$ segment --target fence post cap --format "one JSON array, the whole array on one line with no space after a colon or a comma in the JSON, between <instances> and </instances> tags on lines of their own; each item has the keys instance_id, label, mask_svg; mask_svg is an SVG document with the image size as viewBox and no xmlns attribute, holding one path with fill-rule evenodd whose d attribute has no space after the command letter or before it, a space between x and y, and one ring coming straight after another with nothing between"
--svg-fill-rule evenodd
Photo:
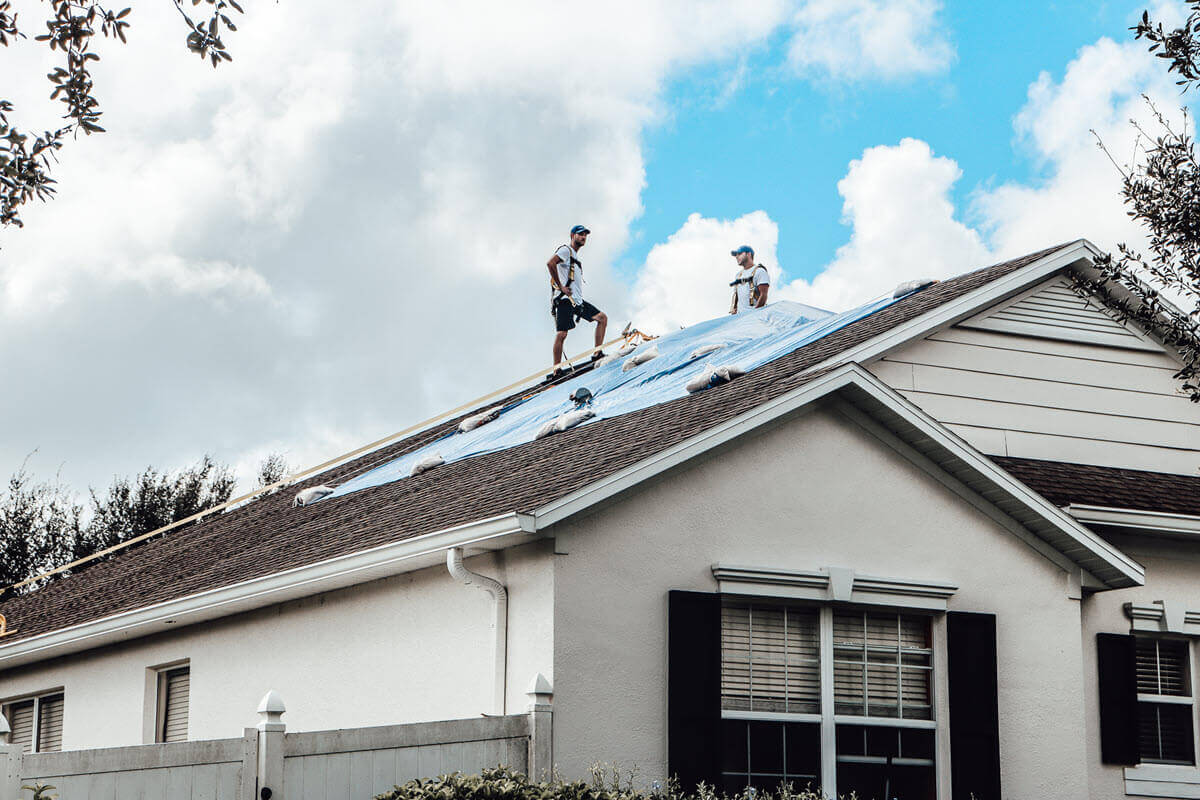
<instances>
[{"instance_id":1,"label":"fence post cap","mask_svg":"<svg viewBox=\"0 0 1200 800\"><path fill-rule=\"evenodd\" d=\"M550 711L553 692L550 682L543 674L539 673L534 676L526 693L529 700L528 710L531 712Z\"/></svg>"},{"instance_id":2,"label":"fence post cap","mask_svg":"<svg viewBox=\"0 0 1200 800\"><path fill-rule=\"evenodd\" d=\"M286 708L281 696L276 690L272 689L267 692L263 697L257 709L258 713L281 714L286 712Z\"/></svg>"},{"instance_id":3,"label":"fence post cap","mask_svg":"<svg viewBox=\"0 0 1200 800\"><path fill-rule=\"evenodd\" d=\"M280 695L276 690L270 690L265 694L260 703L257 710L260 717L260 721L257 726L260 731L279 731L284 730L284 724L281 716L286 712L286 708Z\"/></svg>"},{"instance_id":4,"label":"fence post cap","mask_svg":"<svg viewBox=\"0 0 1200 800\"><path fill-rule=\"evenodd\" d=\"M552 687L549 681L543 674L539 672L532 678L527 694L531 695L538 694L552 694Z\"/></svg>"}]
</instances>

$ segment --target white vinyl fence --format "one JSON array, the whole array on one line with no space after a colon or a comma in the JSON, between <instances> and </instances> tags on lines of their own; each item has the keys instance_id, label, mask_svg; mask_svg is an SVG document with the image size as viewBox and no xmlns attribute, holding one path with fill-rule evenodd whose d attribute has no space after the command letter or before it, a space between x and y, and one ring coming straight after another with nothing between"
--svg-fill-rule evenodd
<instances>
[{"instance_id":1,"label":"white vinyl fence","mask_svg":"<svg viewBox=\"0 0 1200 800\"><path fill-rule=\"evenodd\" d=\"M454 772L474 773L500 765L537 777L547 776L552 770L550 686L540 675L529 693L531 702L527 714L328 731L287 733L282 718L284 706L277 694L270 691L259 706L260 724L245 730L241 738L23 755L16 745L7 744L8 733L0 716L0 800L32 797L19 786L40 783L53 785L59 800L367 800L415 777L428 778Z\"/></svg>"}]
</instances>

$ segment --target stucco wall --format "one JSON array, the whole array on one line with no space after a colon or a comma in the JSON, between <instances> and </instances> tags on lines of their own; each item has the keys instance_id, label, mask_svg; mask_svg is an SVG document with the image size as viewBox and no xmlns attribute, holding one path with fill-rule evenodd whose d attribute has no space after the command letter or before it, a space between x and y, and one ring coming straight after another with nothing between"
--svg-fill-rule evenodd
<instances>
[{"instance_id":1,"label":"stucco wall","mask_svg":"<svg viewBox=\"0 0 1200 800\"><path fill-rule=\"evenodd\" d=\"M1116 535L1109 532L1105 537L1144 566L1146 573L1145 586L1123 590L1100 593L1085 599L1083 609L1084 682L1086 689L1091 795L1098 800L1114 800L1125 797L1122 767L1103 765L1100 760L1096 637L1097 633L1131 633L1131 623L1122 606L1129 602L1148 605L1158 600L1178 603L1190 610L1200 609L1200 549L1190 542L1142 535ZM1200 690L1199 676L1192 675L1193 692ZM1192 770L1196 780L1200 783L1200 771Z\"/></svg>"},{"instance_id":2,"label":"stucco wall","mask_svg":"<svg viewBox=\"0 0 1200 800\"><path fill-rule=\"evenodd\" d=\"M561 526L555 572L555 759L566 775L581 775L593 762L616 762L650 780L663 777L665 753L667 590L717 591L710 569L715 562L797 569L844 566L870 574L952 582L960 587L949 609L996 613L998 630L1002 776L1006 798L1083 798L1087 796L1086 744L1083 739L1079 602L1067 597L1065 573L931 477L841 415L821 409L740 441L625 495L599 514Z\"/></svg>"},{"instance_id":3,"label":"stucco wall","mask_svg":"<svg viewBox=\"0 0 1200 800\"><path fill-rule=\"evenodd\" d=\"M231 738L257 722L255 707L267 689L278 689L289 709L284 719L293 732L472 717L492 710L493 664L490 597L483 591L454 582L444 567L435 567L57 660L0 673L0 700L59 687L64 688L64 750L143 744L147 668L188 658L191 666L189 739ZM509 586L509 710L523 713L530 676L540 671L552 677L552 603L551 543L543 542L467 559L468 568L498 577Z\"/></svg>"}]
</instances>

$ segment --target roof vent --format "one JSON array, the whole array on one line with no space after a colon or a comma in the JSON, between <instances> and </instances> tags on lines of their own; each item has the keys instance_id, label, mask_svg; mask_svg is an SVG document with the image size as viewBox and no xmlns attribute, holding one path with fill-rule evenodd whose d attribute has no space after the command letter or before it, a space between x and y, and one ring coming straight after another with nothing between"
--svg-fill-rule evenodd
<instances>
[{"instance_id":1,"label":"roof vent","mask_svg":"<svg viewBox=\"0 0 1200 800\"><path fill-rule=\"evenodd\" d=\"M936 279L928 278L920 278L901 283L895 289L893 293L893 298L899 298L926 288L938 282Z\"/></svg>"},{"instance_id":2,"label":"roof vent","mask_svg":"<svg viewBox=\"0 0 1200 800\"><path fill-rule=\"evenodd\" d=\"M735 365L727 365L716 367L710 366L706 367L702 373L688 382L685 387L689 393L696 393L712 387L726 383L737 377L744 375L745 371Z\"/></svg>"},{"instance_id":3,"label":"roof vent","mask_svg":"<svg viewBox=\"0 0 1200 800\"><path fill-rule=\"evenodd\" d=\"M568 430L595 416L595 412L589 408L582 408L577 410L565 413L543 425L535 435L535 439L541 439L554 434Z\"/></svg>"},{"instance_id":4,"label":"roof vent","mask_svg":"<svg viewBox=\"0 0 1200 800\"><path fill-rule=\"evenodd\" d=\"M326 485L320 485L302 490L296 494L293 503L293 507L300 507L310 505L331 494L336 490Z\"/></svg>"},{"instance_id":5,"label":"roof vent","mask_svg":"<svg viewBox=\"0 0 1200 800\"><path fill-rule=\"evenodd\" d=\"M586 405L591 403L593 396L589 389L585 387L578 387L569 397L569 399L578 406Z\"/></svg>"},{"instance_id":6,"label":"roof vent","mask_svg":"<svg viewBox=\"0 0 1200 800\"><path fill-rule=\"evenodd\" d=\"M693 350L689 355L689 359L692 360L705 356L722 348L725 345L718 343L711 343L713 344L704 345Z\"/></svg>"},{"instance_id":7,"label":"roof vent","mask_svg":"<svg viewBox=\"0 0 1200 800\"><path fill-rule=\"evenodd\" d=\"M656 346L644 350L640 350L631 357L625 364L622 369L623 372L631 370L641 364L649 361L659 356L659 352Z\"/></svg>"},{"instance_id":8,"label":"roof vent","mask_svg":"<svg viewBox=\"0 0 1200 800\"><path fill-rule=\"evenodd\" d=\"M415 476L421 474L445 463L444 459L438 453L434 453L423 458L416 462L412 467L410 471L410 476Z\"/></svg>"},{"instance_id":9,"label":"roof vent","mask_svg":"<svg viewBox=\"0 0 1200 800\"><path fill-rule=\"evenodd\" d=\"M503 410L503 406L495 406L477 414L467 417L460 422L457 428L459 432L465 433L496 419Z\"/></svg>"}]
</instances>

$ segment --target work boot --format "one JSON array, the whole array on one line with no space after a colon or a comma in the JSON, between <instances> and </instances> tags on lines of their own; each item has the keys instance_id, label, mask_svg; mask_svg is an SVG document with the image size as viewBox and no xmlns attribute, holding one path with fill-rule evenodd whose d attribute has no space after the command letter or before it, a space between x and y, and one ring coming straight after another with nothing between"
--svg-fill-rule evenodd
<instances>
[{"instance_id":1,"label":"work boot","mask_svg":"<svg viewBox=\"0 0 1200 800\"><path fill-rule=\"evenodd\" d=\"M596 350L592 355L590 360L594 362L600 360L601 358L605 357L605 353L601 350Z\"/></svg>"}]
</instances>

